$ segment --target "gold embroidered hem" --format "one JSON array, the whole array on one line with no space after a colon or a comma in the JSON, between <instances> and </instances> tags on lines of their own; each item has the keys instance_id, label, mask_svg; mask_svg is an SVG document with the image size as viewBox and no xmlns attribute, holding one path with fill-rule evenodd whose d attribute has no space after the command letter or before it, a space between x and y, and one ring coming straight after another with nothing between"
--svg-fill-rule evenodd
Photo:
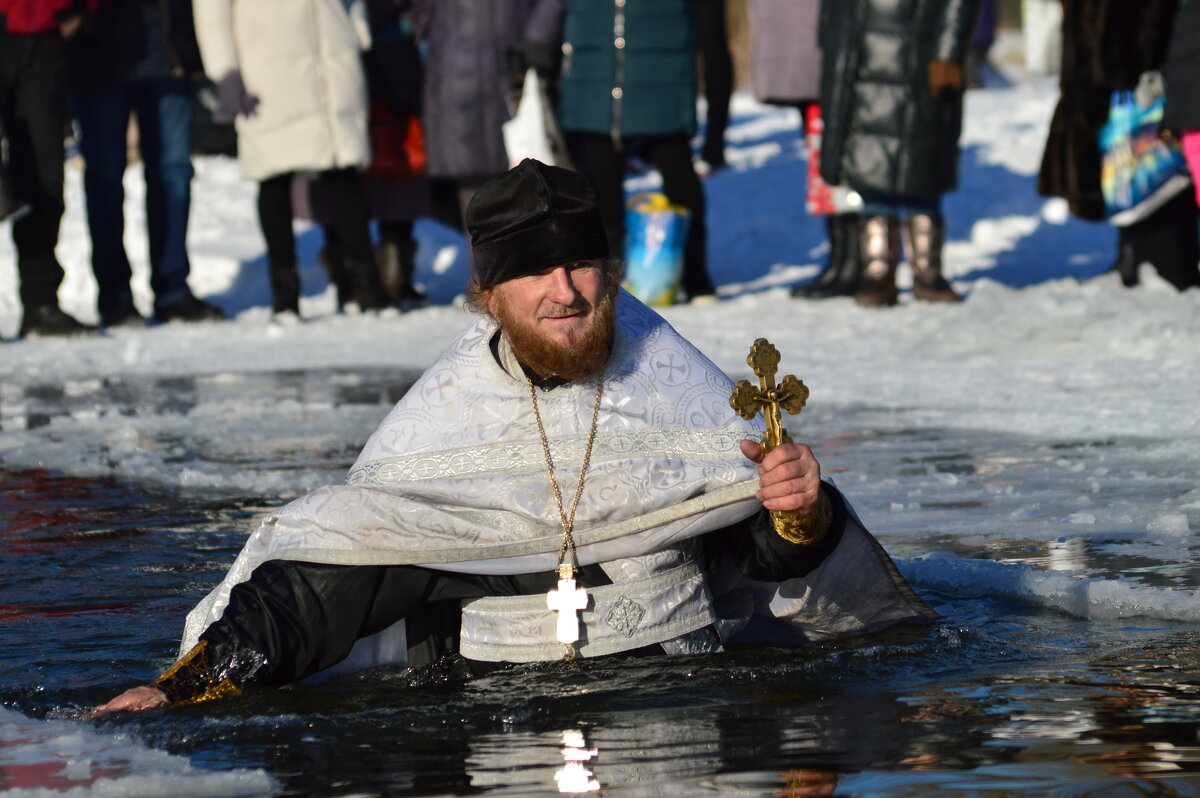
<instances>
[{"instance_id":1,"label":"gold embroidered hem","mask_svg":"<svg viewBox=\"0 0 1200 798\"><path fill-rule=\"evenodd\" d=\"M828 532L832 519L832 505L824 490L820 490L816 507L806 515L785 511L772 511L771 515L776 533L787 542L805 545L813 545L824 539Z\"/></svg>"},{"instance_id":2,"label":"gold embroidered hem","mask_svg":"<svg viewBox=\"0 0 1200 798\"><path fill-rule=\"evenodd\" d=\"M219 679L213 674L204 654L208 641L201 641L184 656L153 681L150 686L161 690L172 704L185 705L240 695L242 691L229 679Z\"/></svg>"},{"instance_id":3,"label":"gold embroidered hem","mask_svg":"<svg viewBox=\"0 0 1200 798\"><path fill-rule=\"evenodd\" d=\"M202 693L193 697L181 701L176 705L181 706L191 705L208 701L240 696L242 692L231 680L225 679Z\"/></svg>"}]
</instances>

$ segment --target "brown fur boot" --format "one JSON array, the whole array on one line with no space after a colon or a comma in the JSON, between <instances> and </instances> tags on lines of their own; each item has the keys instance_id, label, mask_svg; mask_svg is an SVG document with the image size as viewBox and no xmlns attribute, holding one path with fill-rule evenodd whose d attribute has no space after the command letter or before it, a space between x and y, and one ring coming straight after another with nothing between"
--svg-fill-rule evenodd
<instances>
[{"instance_id":1,"label":"brown fur boot","mask_svg":"<svg viewBox=\"0 0 1200 798\"><path fill-rule=\"evenodd\" d=\"M960 302L961 298L942 275L942 252L945 236L944 221L942 217L925 214L915 214L906 218L904 224L907 249L913 272L913 297L918 300L934 302Z\"/></svg>"},{"instance_id":2,"label":"brown fur boot","mask_svg":"<svg viewBox=\"0 0 1200 798\"><path fill-rule=\"evenodd\" d=\"M860 305L874 307L895 305L898 301L898 292L895 282L895 275L900 253L900 220L895 216L874 216L863 219L860 226L861 254L864 270L854 294L855 301Z\"/></svg>"}]
</instances>

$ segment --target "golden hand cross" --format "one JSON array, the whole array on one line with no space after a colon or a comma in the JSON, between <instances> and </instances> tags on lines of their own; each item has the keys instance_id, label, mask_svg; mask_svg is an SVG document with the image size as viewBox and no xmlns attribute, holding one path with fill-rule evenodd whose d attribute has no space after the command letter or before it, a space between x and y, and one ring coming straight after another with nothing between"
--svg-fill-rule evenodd
<instances>
[{"instance_id":1,"label":"golden hand cross","mask_svg":"<svg viewBox=\"0 0 1200 798\"><path fill-rule=\"evenodd\" d=\"M761 387L755 387L747 380L742 380L737 383L730 399L730 406L744 419L750 420L762 410L766 423L766 429L762 444L764 454L780 444L791 442L791 438L782 423L781 408L791 414L797 414L803 409L809 396L809 389L793 375L787 375L776 385L775 378L781 358L777 349L764 338L759 338L754 343L747 358L747 363L759 379Z\"/></svg>"}]
</instances>

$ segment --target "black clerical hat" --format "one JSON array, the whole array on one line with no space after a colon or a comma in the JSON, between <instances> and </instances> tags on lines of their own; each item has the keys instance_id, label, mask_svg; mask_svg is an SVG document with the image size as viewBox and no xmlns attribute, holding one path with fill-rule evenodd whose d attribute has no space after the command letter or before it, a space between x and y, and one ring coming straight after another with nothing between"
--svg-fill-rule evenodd
<instances>
[{"instance_id":1,"label":"black clerical hat","mask_svg":"<svg viewBox=\"0 0 1200 798\"><path fill-rule=\"evenodd\" d=\"M483 183L468 204L465 214L466 228L471 241L473 270L480 288L488 288L515 277L534 273L575 261L609 257L607 238L592 186L581 173L526 158L510 170Z\"/></svg>"}]
</instances>

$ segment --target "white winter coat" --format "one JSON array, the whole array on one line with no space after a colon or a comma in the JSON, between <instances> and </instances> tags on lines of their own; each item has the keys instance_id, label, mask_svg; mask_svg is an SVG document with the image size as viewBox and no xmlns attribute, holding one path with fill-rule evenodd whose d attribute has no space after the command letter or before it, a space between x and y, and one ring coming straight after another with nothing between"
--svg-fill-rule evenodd
<instances>
[{"instance_id":1,"label":"white winter coat","mask_svg":"<svg viewBox=\"0 0 1200 798\"><path fill-rule=\"evenodd\" d=\"M260 100L253 116L236 118L239 158L245 178L260 180L288 172L364 166L370 161L367 115L367 92L360 54L370 43L362 0L193 0L197 38L207 74L215 81L232 71L240 69L247 92Z\"/></svg>"}]
</instances>

